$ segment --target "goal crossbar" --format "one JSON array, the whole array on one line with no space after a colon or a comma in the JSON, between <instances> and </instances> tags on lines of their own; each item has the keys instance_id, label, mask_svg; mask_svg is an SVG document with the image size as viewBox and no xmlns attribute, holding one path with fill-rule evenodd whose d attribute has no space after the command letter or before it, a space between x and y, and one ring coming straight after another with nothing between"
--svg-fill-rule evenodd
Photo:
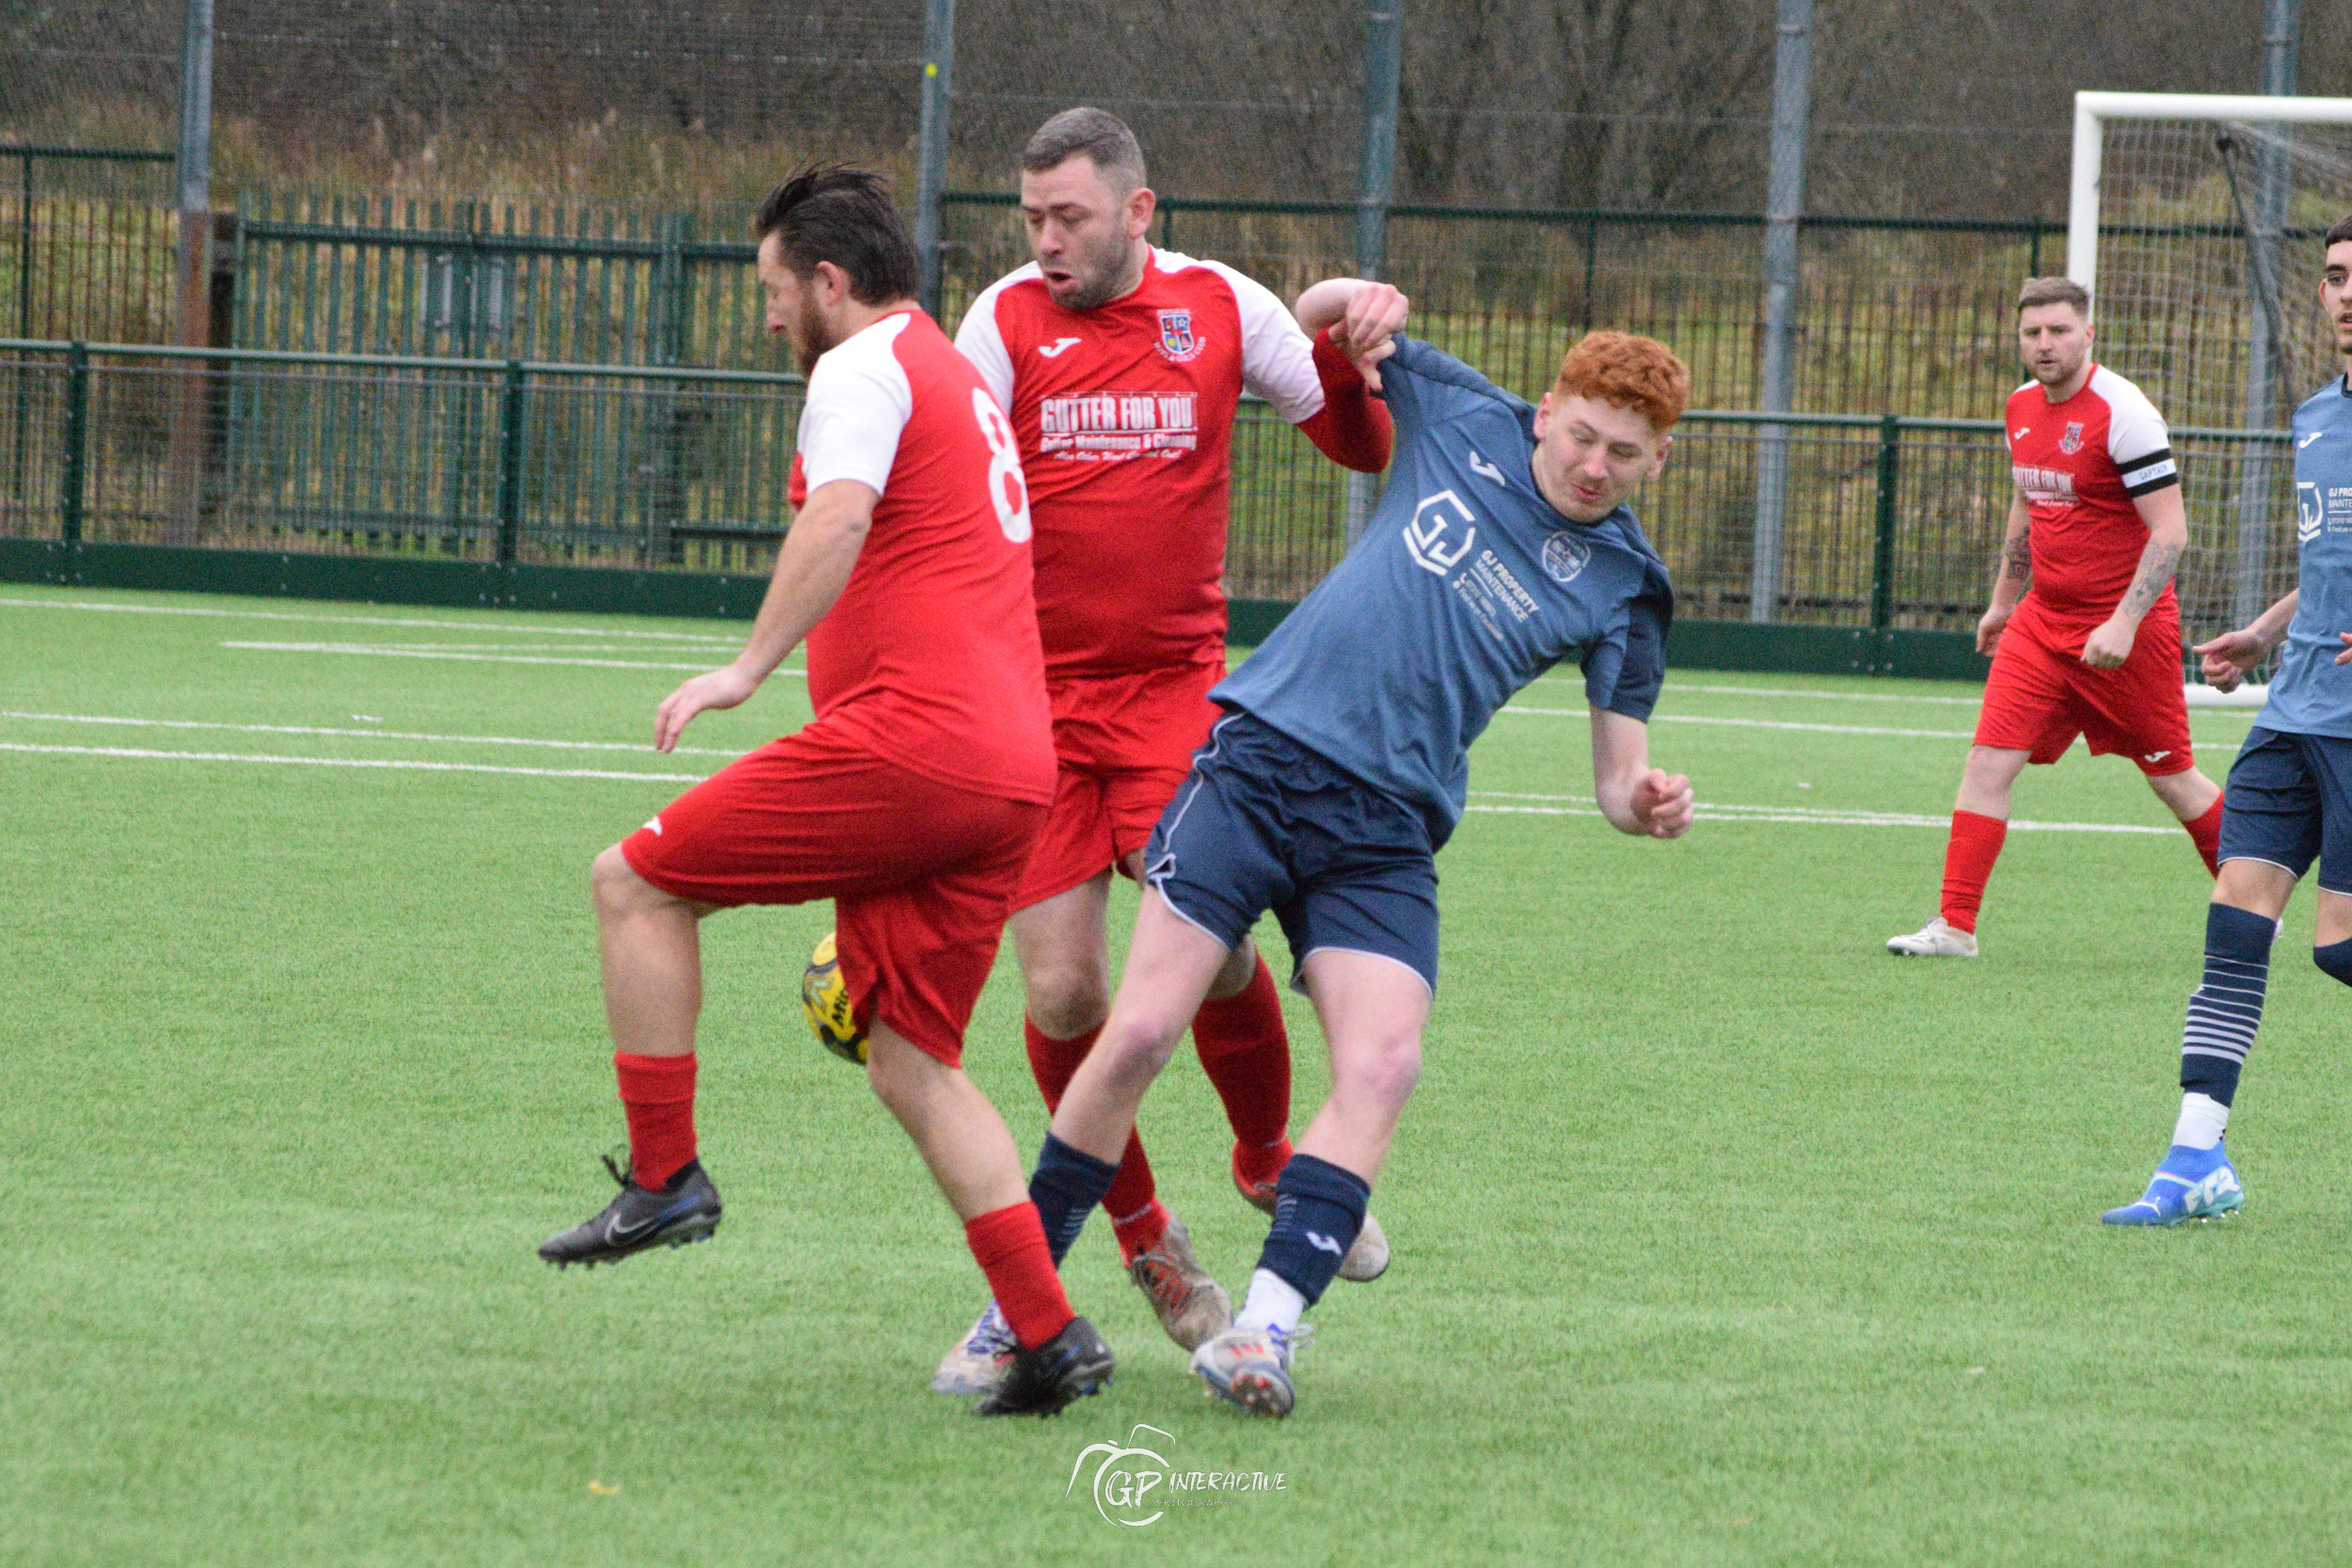
<instances>
[{"instance_id":1,"label":"goal crossbar","mask_svg":"<svg viewBox=\"0 0 2352 1568\"><path fill-rule=\"evenodd\" d=\"M2068 236L2068 276L2095 295L2100 214L2100 188L2104 124L2110 119L2177 120L2352 124L2352 98L2082 91L2076 92Z\"/></svg>"}]
</instances>

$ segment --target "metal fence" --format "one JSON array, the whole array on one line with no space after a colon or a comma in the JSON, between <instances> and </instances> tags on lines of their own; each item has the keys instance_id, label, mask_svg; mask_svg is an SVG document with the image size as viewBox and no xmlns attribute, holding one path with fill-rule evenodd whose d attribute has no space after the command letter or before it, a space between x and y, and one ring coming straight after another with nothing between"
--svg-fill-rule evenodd
<instances>
[{"instance_id":1,"label":"metal fence","mask_svg":"<svg viewBox=\"0 0 2352 1568\"><path fill-rule=\"evenodd\" d=\"M170 335L174 300L171 284L179 222L171 208L172 153L147 150L0 144L0 318L18 338L159 341Z\"/></svg>"},{"instance_id":2,"label":"metal fence","mask_svg":"<svg viewBox=\"0 0 2352 1568\"><path fill-rule=\"evenodd\" d=\"M785 493L801 400L800 378L777 373L410 356L357 356L0 341L0 533L18 537L194 545L326 553L741 572L769 564L787 516ZM1785 431L1790 520L1773 621L1814 625L1968 630L1981 610L2013 486L1999 422L1802 414L1769 420ZM1684 617L1748 619L1755 492L1765 415L1716 409L1686 415L1665 471L1636 501L1676 579ZM1246 403L1237 420L1227 592L1237 598L1295 600L1326 573L1347 546L1346 478L1264 404ZM2201 633L2228 625L2241 482L2266 486L2280 522L2261 571L2272 594L2294 579L2293 499L2285 434L2179 429L2192 543L2179 574L2186 625Z\"/></svg>"},{"instance_id":3,"label":"metal fence","mask_svg":"<svg viewBox=\"0 0 2352 1568\"><path fill-rule=\"evenodd\" d=\"M307 352L518 356L612 363L756 370L773 362L761 332L744 208L689 212L531 202L432 202L255 189L241 194L233 239L237 346ZM1692 365L1697 400L1715 408L1752 406L1760 345L1760 218L1748 214L1399 207L1390 214L1387 271L1416 300L1416 332L1482 366L1497 382L1531 395L1547 384L1569 338L1598 325L1644 332L1672 343ZM1809 219L1803 234L1797 406L1820 413L1893 407L1916 416L1967 416L1996 407L2017 377L2010 304L2018 277L2062 264L2063 231L2056 226ZM1354 271L1354 204L1169 200L1163 201L1154 239L1164 246L1227 261L1289 297L1315 279ZM942 319L952 329L976 293L1028 259L1011 196L951 192L942 216Z\"/></svg>"}]
</instances>

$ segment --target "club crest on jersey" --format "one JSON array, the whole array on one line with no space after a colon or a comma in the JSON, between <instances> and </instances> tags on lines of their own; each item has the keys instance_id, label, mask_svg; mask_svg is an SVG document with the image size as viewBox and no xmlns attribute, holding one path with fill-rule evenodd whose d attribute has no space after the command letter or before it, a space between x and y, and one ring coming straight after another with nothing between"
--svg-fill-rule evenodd
<instances>
[{"instance_id":1,"label":"club crest on jersey","mask_svg":"<svg viewBox=\"0 0 2352 1568\"><path fill-rule=\"evenodd\" d=\"M2058 451L2071 456L2081 450L2084 426L2081 421L2068 421L2058 444Z\"/></svg>"},{"instance_id":2,"label":"club crest on jersey","mask_svg":"<svg viewBox=\"0 0 2352 1568\"><path fill-rule=\"evenodd\" d=\"M1202 347L1193 329L1191 314L1189 309L1169 309L1157 311L1160 332L1159 348L1164 357L1174 362L1186 362L1198 356Z\"/></svg>"},{"instance_id":3,"label":"club crest on jersey","mask_svg":"<svg viewBox=\"0 0 2352 1568\"><path fill-rule=\"evenodd\" d=\"M1548 576L1560 584L1565 585L1573 582L1588 563L1592 551L1589 542L1564 529L1549 534L1541 551L1541 562Z\"/></svg>"}]
</instances>

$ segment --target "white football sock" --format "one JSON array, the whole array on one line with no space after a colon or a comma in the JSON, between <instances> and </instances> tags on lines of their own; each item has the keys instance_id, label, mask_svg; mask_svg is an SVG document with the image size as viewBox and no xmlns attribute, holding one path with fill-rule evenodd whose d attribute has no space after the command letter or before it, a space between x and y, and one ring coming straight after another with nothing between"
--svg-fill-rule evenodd
<instances>
[{"instance_id":1,"label":"white football sock","mask_svg":"<svg viewBox=\"0 0 2352 1568\"><path fill-rule=\"evenodd\" d=\"M1308 1305L1303 1295L1285 1280L1261 1267L1253 1273L1243 1309L1236 1319L1236 1326L1254 1329L1279 1328L1287 1335L1295 1332Z\"/></svg>"},{"instance_id":2,"label":"white football sock","mask_svg":"<svg viewBox=\"0 0 2352 1568\"><path fill-rule=\"evenodd\" d=\"M2185 1093L2172 1140L2173 1144L2198 1149L2209 1149L2221 1143L2231 1109L2209 1096L2196 1092Z\"/></svg>"}]
</instances>

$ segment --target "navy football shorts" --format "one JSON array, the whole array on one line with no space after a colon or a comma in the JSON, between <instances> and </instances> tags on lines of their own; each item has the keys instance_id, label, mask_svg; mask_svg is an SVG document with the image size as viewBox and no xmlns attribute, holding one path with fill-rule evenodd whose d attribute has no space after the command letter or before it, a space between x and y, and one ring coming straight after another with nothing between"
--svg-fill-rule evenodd
<instances>
[{"instance_id":1,"label":"navy football shorts","mask_svg":"<svg viewBox=\"0 0 2352 1568\"><path fill-rule=\"evenodd\" d=\"M1183 917L1232 949L1244 940L1262 912L1274 911L1294 953L1294 981L1309 955L1326 949L1372 953L1410 967L1435 992L1438 970L1437 876L1429 830L1423 816L1245 712L1220 719L1152 835L1145 858L1145 879Z\"/></svg>"},{"instance_id":2,"label":"navy football shorts","mask_svg":"<svg viewBox=\"0 0 2352 1568\"><path fill-rule=\"evenodd\" d=\"M2352 739L2277 732L2259 726L2251 729L2228 776L2217 859L2251 859L2281 866L2299 879L2316 859L2319 863L2318 885L2327 892L2352 895Z\"/></svg>"}]
</instances>

